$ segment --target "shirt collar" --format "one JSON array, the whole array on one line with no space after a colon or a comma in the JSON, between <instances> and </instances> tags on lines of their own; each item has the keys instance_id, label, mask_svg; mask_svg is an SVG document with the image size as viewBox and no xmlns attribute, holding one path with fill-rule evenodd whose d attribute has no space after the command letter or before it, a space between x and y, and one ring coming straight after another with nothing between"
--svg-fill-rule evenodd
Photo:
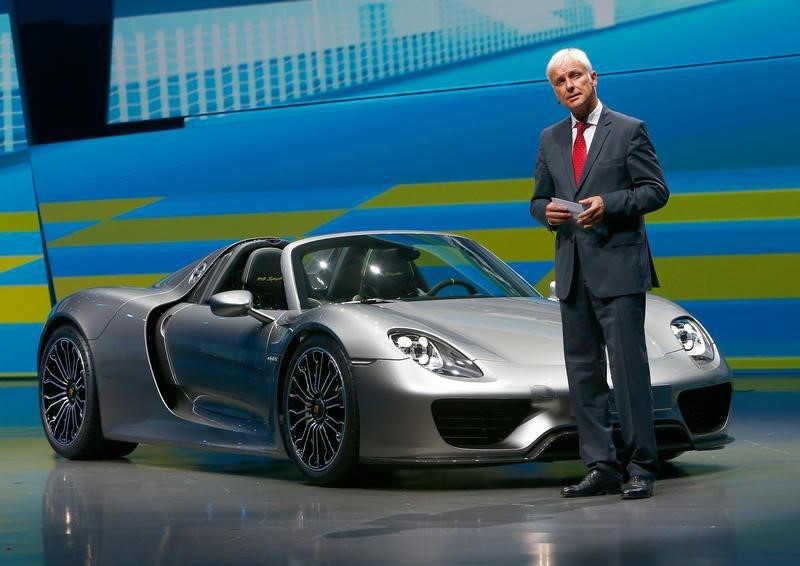
<instances>
[{"instance_id":1,"label":"shirt collar","mask_svg":"<svg viewBox=\"0 0 800 566\"><path fill-rule=\"evenodd\" d=\"M602 103L598 99L598 103L596 107L589 115L586 120L587 124L594 126L598 125L600 115L602 111L603 107ZM575 115L570 114L571 120L571 127L575 128L578 121L574 116Z\"/></svg>"}]
</instances>

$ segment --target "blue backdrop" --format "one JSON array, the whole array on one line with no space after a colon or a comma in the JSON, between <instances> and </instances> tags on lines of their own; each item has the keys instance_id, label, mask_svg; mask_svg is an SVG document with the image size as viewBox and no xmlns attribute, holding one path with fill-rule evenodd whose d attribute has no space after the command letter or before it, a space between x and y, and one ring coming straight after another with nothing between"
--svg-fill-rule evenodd
<instances>
[{"instance_id":1,"label":"blue backdrop","mask_svg":"<svg viewBox=\"0 0 800 566\"><path fill-rule=\"evenodd\" d=\"M478 38L471 58L467 31L462 33L462 57L422 64L424 47L436 52L432 36L409 43L419 66L392 59L392 72L321 92L308 85L325 84L325 48L309 51L305 90L285 85L300 80L298 52L288 54L292 67L275 73L279 93L296 92L296 98L257 99L258 56L199 72L209 81L190 101L192 76L127 58L130 67L156 70L141 77L138 94L150 90L150 100L118 98L133 83L119 82L113 121L148 119L168 114L191 115L190 106L214 89L221 104L208 116L189 117L183 129L36 146L29 150L47 254L24 269L50 271L56 296L87 286L109 284L147 284L224 242L255 235L296 236L354 229L409 228L445 230L468 234L487 244L543 291L551 278L553 243L550 235L535 225L527 213L539 131L565 116L544 78L544 67L552 51L571 44L586 49L599 73L599 92L604 104L647 121L673 195L667 207L647 219L662 288L654 291L682 303L703 320L737 369L800 370L800 284L797 277L800 243L800 162L784 139L800 85L800 60L794 27L800 8L786 0L733 0L675 9L690 3L620 2L552 2L551 13L568 4L577 10L555 38L546 38L540 28L519 26L517 46L492 50ZM144 16L121 11L116 33L168 34L182 18L189 24L209 17L188 12ZM395 22L383 40L363 39L365 45L403 45L403 26ZM19 343L18 365L33 369L32 353ZM614 5L619 20L611 26L598 9ZM508 30L482 23L487 38ZM634 7L640 17L621 21L626 9ZM474 12L477 1L444 3L466 5ZM342 11L360 3L340 0ZM19 277L21 266L0 276Z\"/></svg>"}]
</instances>

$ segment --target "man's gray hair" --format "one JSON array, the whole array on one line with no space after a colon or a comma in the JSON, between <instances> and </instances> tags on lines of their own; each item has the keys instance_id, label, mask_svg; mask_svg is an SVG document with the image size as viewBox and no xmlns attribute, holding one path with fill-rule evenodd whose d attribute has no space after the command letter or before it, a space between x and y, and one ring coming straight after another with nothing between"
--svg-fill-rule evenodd
<instances>
[{"instance_id":1,"label":"man's gray hair","mask_svg":"<svg viewBox=\"0 0 800 566\"><path fill-rule=\"evenodd\" d=\"M552 56L546 68L546 75L549 82L551 73L556 67L559 67L569 62L576 62L582 65L589 74L593 71L591 62L585 52L577 48L566 48L558 51Z\"/></svg>"}]
</instances>

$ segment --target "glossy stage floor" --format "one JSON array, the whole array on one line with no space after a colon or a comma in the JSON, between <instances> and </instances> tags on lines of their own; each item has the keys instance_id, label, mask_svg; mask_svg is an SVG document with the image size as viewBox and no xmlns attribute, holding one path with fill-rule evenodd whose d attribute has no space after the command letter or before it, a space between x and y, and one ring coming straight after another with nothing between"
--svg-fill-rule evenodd
<instances>
[{"instance_id":1,"label":"glossy stage floor","mask_svg":"<svg viewBox=\"0 0 800 566\"><path fill-rule=\"evenodd\" d=\"M322 488L307 485L287 462L141 445L128 460L109 462L70 462L54 457L37 425L35 389L28 383L0 383L0 550L0 564L275 564L298 565L323 564L613 564L650 565L667 564L800 564L800 377L775 379L751 378L737 381L733 435L737 442L720 451L684 454L666 467L652 500L624 501L613 495L576 500L559 498L559 486L583 474L579 462L449 470L404 470L367 477L360 487Z\"/></svg>"}]
</instances>

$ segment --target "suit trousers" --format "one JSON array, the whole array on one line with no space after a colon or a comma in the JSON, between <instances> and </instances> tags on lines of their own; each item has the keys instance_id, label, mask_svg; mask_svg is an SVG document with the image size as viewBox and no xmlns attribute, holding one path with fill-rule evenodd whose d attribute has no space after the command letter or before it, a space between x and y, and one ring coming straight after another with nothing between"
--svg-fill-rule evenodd
<instances>
[{"instance_id":1,"label":"suit trousers","mask_svg":"<svg viewBox=\"0 0 800 566\"><path fill-rule=\"evenodd\" d=\"M595 297L586 286L576 252L574 276L569 296L560 302L566 367L573 410L578 430L581 458L590 470L595 469L622 480L625 473L654 479L660 469L653 422L653 402L644 330L646 296L642 293L605 298ZM613 395L621 429L623 462L619 460L613 439L613 427L606 373L606 347L613 386Z\"/></svg>"}]
</instances>

